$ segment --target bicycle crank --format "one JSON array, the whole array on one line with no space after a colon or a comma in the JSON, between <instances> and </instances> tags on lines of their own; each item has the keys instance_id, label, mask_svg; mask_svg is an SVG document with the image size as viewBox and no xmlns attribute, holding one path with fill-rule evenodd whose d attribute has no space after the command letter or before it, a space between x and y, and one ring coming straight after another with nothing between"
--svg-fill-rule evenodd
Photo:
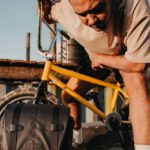
<instances>
[{"instance_id":1,"label":"bicycle crank","mask_svg":"<svg viewBox=\"0 0 150 150\"><path fill-rule=\"evenodd\" d=\"M112 113L108 115L106 119L106 127L111 131L118 131L121 125L121 118L120 114L116 113Z\"/></svg>"}]
</instances>

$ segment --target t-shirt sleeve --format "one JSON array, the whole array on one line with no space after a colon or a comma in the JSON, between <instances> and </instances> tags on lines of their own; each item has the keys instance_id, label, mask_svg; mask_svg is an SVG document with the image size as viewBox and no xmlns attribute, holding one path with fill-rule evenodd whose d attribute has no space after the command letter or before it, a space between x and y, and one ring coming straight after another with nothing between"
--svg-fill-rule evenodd
<instances>
[{"instance_id":1,"label":"t-shirt sleeve","mask_svg":"<svg viewBox=\"0 0 150 150\"><path fill-rule=\"evenodd\" d=\"M127 52L126 50L125 57L129 60L134 62L145 63L150 63L150 10L148 2L148 0L134 0L132 1L128 0L131 1L127 4L126 13L126 17L125 21L126 29L125 43L127 47Z\"/></svg>"}]
</instances>

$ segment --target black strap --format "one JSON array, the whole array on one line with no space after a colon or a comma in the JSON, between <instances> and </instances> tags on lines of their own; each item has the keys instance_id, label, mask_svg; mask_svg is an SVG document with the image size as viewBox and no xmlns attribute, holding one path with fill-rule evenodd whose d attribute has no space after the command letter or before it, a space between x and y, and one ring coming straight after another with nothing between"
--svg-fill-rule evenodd
<instances>
[{"instance_id":1,"label":"black strap","mask_svg":"<svg viewBox=\"0 0 150 150\"><path fill-rule=\"evenodd\" d=\"M9 150L16 150L17 141L17 137L18 133L17 135L18 130L20 130L20 126L18 124L20 116L21 111L24 105L25 104L16 104L16 108L15 106L13 117L12 120L12 124L10 126L10 139L9 146Z\"/></svg>"},{"instance_id":2,"label":"black strap","mask_svg":"<svg viewBox=\"0 0 150 150\"><path fill-rule=\"evenodd\" d=\"M68 139L68 135L67 134L67 139L65 136L66 132L69 132L69 136L71 134L73 133L71 133L73 129L73 124L74 124L71 119L69 122L70 111L69 108L65 106L61 106L61 108L59 110L59 115L60 113L59 117L59 121L61 124L61 128L62 128L59 133L59 142L58 146L59 144L59 149L64 148L62 149L70 149L70 147L68 148L69 145L65 143L68 142L65 140ZM69 124L69 129L68 127ZM68 131L66 131L67 129ZM65 137L66 139L64 139ZM67 148L66 147L67 145Z\"/></svg>"},{"instance_id":3,"label":"black strap","mask_svg":"<svg viewBox=\"0 0 150 150\"><path fill-rule=\"evenodd\" d=\"M32 150L43 150L43 145L38 138L35 132L35 129L36 128L40 129L39 128L36 124L36 121L35 124L35 128L32 129L33 131L34 129L34 137L33 141L35 142L32 142ZM39 120L42 118L39 119L39 115L41 114L41 108L39 104L35 104L36 105L32 105L33 109L35 109L34 114L33 114L37 122ZM39 103L39 101L37 102Z\"/></svg>"},{"instance_id":4,"label":"black strap","mask_svg":"<svg viewBox=\"0 0 150 150\"><path fill-rule=\"evenodd\" d=\"M59 126L61 126L59 122L59 114L60 116L59 111L59 107L55 106L54 105L53 110L51 124L51 131L53 132L51 132L53 139L52 138L51 149L54 150L58 150L59 135L60 129L61 127Z\"/></svg>"},{"instance_id":5,"label":"black strap","mask_svg":"<svg viewBox=\"0 0 150 150\"><path fill-rule=\"evenodd\" d=\"M39 107L39 111L37 113L36 119L39 120L43 119L41 117L44 115L45 118L47 118L49 123L50 123L49 129L48 133L49 131L49 139L46 139L49 141L50 145L49 149L52 150L59 150L59 144L58 146L59 140L59 136L60 130L61 132L64 128L63 125L64 124L59 121L60 111L60 106L58 105L59 106L53 105L47 105L47 108L45 104L45 106L46 109L44 110L43 111L44 106L44 105L42 105L40 106L40 104L38 105ZM34 144L40 144L40 143L36 137L35 138L36 143ZM45 110L47 110L46 114L45 111ZM43 106L42 108L41 106ZM35 145L34 146L35 148Z\"/></svg>"}]
</instances>

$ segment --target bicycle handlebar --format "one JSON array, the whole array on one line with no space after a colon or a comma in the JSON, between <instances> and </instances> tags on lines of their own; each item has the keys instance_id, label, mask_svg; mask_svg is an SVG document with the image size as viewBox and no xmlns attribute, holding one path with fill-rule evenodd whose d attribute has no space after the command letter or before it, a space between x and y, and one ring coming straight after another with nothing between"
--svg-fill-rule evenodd
<instances>
[{"instance_id":1,"label":"bicycle handlebar","mask_svg":"<svg viewBox=\"0 0 150 150\"><path fill-rule=\"evenodd\" d=\"M38 0L39 13L39 17L38 32L38 50L39 54L43 56L44 57L48 58L49 59L56 59L54 58L56 57L51 54L50 53L51 50L56 41L57 37L58 32L59 33L67 39L69 40L70 38L70 36L64 31L60 29L58 29L55 31L53 30L44 17L41 16L41 4L42 6L41 0ZM42 26L42 24L43 22L53 35L53 39L52 37L50 44L48 51L47 49L43 49L41 42Z\"/></svg>"}]
</instances>

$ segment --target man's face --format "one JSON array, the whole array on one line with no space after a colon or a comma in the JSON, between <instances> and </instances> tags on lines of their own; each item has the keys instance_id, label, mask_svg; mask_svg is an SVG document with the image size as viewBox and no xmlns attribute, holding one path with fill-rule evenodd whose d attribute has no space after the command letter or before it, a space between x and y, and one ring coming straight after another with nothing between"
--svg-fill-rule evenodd
<instances>
[{"instance_id":1,"label":"man's face","mask_svg":"<svg viewBox=\"0 0 150 150\"><path fill-rule=\"evenodd\" d=\"M111 0L70 0L70 2L75 12L79 17L83 24L87 25L87 26L91 27L97 31L105 30L106 27L110 19L111 15Z\"/></svg>"}]
</instances>

